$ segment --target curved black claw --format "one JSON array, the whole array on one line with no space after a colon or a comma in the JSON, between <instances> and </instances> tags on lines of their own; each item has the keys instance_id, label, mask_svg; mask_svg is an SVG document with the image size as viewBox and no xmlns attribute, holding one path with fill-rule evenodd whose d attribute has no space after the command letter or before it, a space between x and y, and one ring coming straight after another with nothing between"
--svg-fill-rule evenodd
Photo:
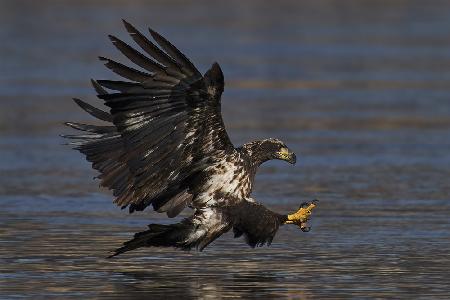
<instances>
[{"instance_id":1,"label":"curved black claw","mask_svg":"<svg viewBox=\"0 0 450 300\"><path fill-rule=\"evenodd\" d=\"M310 226L304 226L306 227L301 227L301 230L304 232L308 232L312 229L311 228Z\"/></svg>"}]
</instances>

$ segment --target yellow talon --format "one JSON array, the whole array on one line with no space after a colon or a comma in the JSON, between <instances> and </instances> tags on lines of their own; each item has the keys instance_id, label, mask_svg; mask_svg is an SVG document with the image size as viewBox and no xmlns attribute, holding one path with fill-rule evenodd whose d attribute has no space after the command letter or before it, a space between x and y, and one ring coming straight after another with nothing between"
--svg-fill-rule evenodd
<instances>
[{"instance_id":1,"label":"yellow talon","mask_svg":"<svg viewBox=\"0 0 450 300\"><path fill-rule=\"evenodd\" d=\"M312 202L307 204L308 205L302 205L298 211L294 213L287 216L287 222L286 220L284 224L295 224L299 226L303 231L307 231L310 229L305 225L308 220L311 214L313 209L316 207L318 200L313 200Z\"/></svg>"}]
</instances>

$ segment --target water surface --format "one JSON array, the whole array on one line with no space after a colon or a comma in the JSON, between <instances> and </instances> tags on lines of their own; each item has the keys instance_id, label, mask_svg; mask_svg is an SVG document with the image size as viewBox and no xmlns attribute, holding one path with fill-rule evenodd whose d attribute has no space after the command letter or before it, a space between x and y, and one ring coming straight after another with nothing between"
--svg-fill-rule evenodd
<instances>
[{"instance_id":1,"label":"water surface","mask_svg":"<svg viewBox=\"0 0 450 300\"><path fill-rule=\"evenodd\" d=\"M450 5L447 1L279 1L273 3L229 1L222 3L174 1L168 4L163 1L1 1L0 52L0 240L0 298L117 298L168 299L269 298L307 299L340 298L448 298L450 291ZM110 193L99 190L93 178L96 174L78 153L63 146L59 133L69 131L60 124L64 121L93 121L70 101L71 96L95 102L88 78L111 78L110 73L95 59L99 54L119 58L105 35L113 33L129 41L119 20L125 18L140 28L150 25L165 35L188 55L203 72L217 59L226 76L226 89L223 99L223 114L229 134L236 145L259 138L279 137L297 152L299 160L295 167L279 162L265 163L257 177L254 197L277 212L292 212L304 201L317 198L322 201L312 220L312 232L304 233L293 227L282 227L271 247L251 249L228 233L201 253L162 249L141 249L111 260L103 257L149 223L177 221L149 211L130 215L113 206Z\"/></svg>"}]
</instances>

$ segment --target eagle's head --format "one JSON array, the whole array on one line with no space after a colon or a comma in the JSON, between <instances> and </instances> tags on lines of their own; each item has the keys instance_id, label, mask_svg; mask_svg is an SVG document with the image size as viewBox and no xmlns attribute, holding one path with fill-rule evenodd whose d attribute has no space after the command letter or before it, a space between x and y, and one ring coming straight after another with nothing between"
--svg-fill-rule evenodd
<instances>
[{"instance_id":1,"label":"eagle's head","mask_svg":"<svg viewBox=\"0 0 450 300\"><path fill-rule=\"evenodd\" d=\"M274 159L283 160L288 162L292 164L296 164L296 156L294 152L290 151L288 147L280 140L271 138L271 139L260 140L244 144L241 148L245 149L248 154L256 164L260 164L266 161Z\"/></svg>"}]
</instances>

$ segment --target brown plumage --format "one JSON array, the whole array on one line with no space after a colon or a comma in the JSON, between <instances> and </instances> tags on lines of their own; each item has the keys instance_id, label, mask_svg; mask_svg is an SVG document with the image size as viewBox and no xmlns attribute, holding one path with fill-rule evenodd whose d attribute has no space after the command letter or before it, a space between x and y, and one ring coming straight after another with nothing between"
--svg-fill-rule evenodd
<instances>
[{"instance_id":1,"label":"brown plumage","mask_svg":"<svg viewBox=\"0 0 450 300\"><path fill-rule=\"evenodd\" d=\"M107 123L103 127L70 122L66 125L85 133L76 135L67 135L75 149L79 150L99 173L101 185L112 190L117 205L130 211L142 210L151 205L157 212L166 212L169 217L174 217L187 207L194 209L194 214L180 223L169 225L150 224L148 230L136 234L134 238L116 251L112 256L143 246L170 246L185 249L197 248L201 250L223 233L233 228L236 236L244 235L249 245L253 247L271 242L279 226L288 220L288 216L275 213L256 202L250 196L257 168L266 160L281 159L295 164L295 156L282 141L271 139L252 142L236 148L231 143L224 126L221 115L221 95L224 89L224 78L220 67L216 62L203 76L184 55L162 36L150 29L150 33L156 44L124 20L125 28L143 52L138 51L116 37L109 37L118 50L141 70L133 68L104 57L100 57L107 67L126 80L121 81L103 80L91 80L98 96L109 109L108 113L78 99L74 99L79 106L94 117Z\"/></svg>"}]
</instances>

